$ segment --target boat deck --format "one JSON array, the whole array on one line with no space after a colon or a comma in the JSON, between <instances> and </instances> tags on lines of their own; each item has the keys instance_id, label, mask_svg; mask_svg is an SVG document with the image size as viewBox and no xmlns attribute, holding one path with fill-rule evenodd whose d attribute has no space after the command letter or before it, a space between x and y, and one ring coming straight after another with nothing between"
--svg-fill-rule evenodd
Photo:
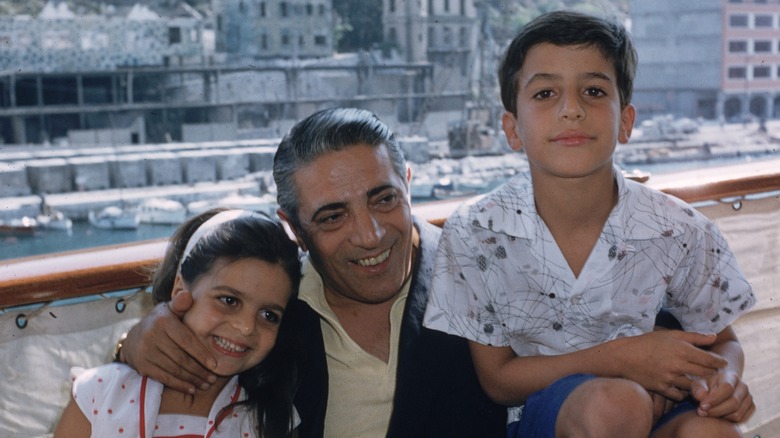
<instances>
[{"instance_id":1,"label":"boat deck","mask_svg":"<svg viewBox=\"0 0 780 438\"><path fill-rule=\"evenodd\" d=\"M165 241L159 240L0 262L0 357L9 358L0 362L0 372L4 377L0 383L0 435L39 436L49 434L68 396L68 370L71 365L93 366L110 360L110 352L118 336L152 306L147 292L145 271L157 263L164 251ZM742 428L744 438L780 437L780 374L776 371L780 357L780 159L721 168L653 176L645 183L688 201L716 222L726 236L759 299L758 305L733 325L745 349L746 361L744 376L755 397L757 412ZM414 213L440 225L461 200L449 200L415 206Z\"/></svg>"}]
</instances>

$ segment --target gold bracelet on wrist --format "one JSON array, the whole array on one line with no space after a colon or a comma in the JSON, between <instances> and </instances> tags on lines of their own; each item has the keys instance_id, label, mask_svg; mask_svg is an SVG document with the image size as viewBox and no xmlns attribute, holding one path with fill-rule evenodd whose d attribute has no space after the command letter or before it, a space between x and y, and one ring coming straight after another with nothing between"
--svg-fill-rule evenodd
<instances>
[{"instance_id":1,"label":"gold bracelet on wrist","mask_svg":"<svg viewBox=\"0 0 780 438\"><path fill-rule=\"evenodd\" d=\"M113 354L113 358L114 362L122 362L121 357L121 350L123 346L124 342L127 337L127 331L120 336L120 337L114 348Z\"/></svg>"}]
</instances>

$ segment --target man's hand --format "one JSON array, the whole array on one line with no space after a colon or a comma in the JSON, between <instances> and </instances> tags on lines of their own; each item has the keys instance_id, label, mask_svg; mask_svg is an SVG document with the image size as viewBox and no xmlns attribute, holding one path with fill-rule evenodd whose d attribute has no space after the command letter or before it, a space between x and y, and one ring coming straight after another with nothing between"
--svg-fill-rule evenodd
<instances>
[{"instance_id":1,"label":"man's hand","mask_svg":"<svg viewBox=\"0 0 780 438\"><path fill-rule=\"evenodd\" d=\"M708 378L697 379L693 382L691 393L695 399L699 401L698 415L702 416L722 418L737 423L745 422L755 411L755 404L747 386L736 372L726 370L722 371Z\"/></svg>"},{"instance_id":2,"label":"man's hand","mask_svg":"<svg viewBox=\"0 0 780 438\"><path fill-rule=\"evenodd\" d=\"M686 397L691 389L692 380L689 376L701 376L708 377L716 374L719 368L726 367L727 361L719 355L699 348L712 345L717 335L706 335L675 330L671 331L662 330L620 340L623 344L619 353L623 366L623 377L635 381L648 390L675 401L680 401Z\"/></svg>"},{"instance_id":3,"label":"man's hand","mask_svg":"<svg viewBox=\"0 0 780 438\"><path fill-rule=\"evenodd\" d=\"M149 376L167 386L180 391L192 394L197 387L204 390L209 388L211 383L216 382L216 376L208 370L217 368L217 361L206 348L181 321L182 316L192 305L193 301L190 292L181 292L170 303L160 303L147 315L129 331L120 351L120 360L135 368L140 374Z\"/></svg>"}]
</instances>

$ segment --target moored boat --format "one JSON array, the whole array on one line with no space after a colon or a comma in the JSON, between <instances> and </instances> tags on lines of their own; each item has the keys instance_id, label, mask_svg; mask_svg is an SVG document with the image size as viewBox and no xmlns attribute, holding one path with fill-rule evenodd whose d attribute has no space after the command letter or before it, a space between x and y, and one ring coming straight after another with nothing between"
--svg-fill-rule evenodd
<instances>
[{"instance_id":1,"label":"moored boat","mask_svg":"<svg viewBox=\"0 0 780 438\"><path fill-rule=\"evenodd\" d=\"M29 236L34 235L37 228L37 221L33 218L25 216L21 218L16 218L6 221L0 220L0 235L25 236Z\"/></svg>"},{"instance_id":2,"label":"moored boat","mask_svg":"<svg viewBox=\"0 0 780 438\"><path fill-rule=\"evenodd\" d=\"M37 216L36 220L39 226L44 229L63 231L68 231L72 229L72 220L59 210L50 210L46 213L42 213Z\"/></svg>"},{"instance_id":3,"label":"moored boat","mask_svg":"<svg viewBox=\"0 0 780 438\"><path fill-rule=\"evenodd\" d=\"M89 223L96 228L105 229L137 229L140 223L140 218L137 211L114 206L110 206L103 209L98 212L90 211L88 215Z\"/></svg>"},{"instance_id":4,"label":"moored boat","mask_svg":"<svg viewBox=\"0 0 780 438\"><path fill-rule=\"evenodd\" d=\"M143 201L138 206L137 211L141 223L158 224L179 224L185 221L187 214L187 208L181 203L174 200L162 198L153 198Z\"/></svg>"}]
</instances>

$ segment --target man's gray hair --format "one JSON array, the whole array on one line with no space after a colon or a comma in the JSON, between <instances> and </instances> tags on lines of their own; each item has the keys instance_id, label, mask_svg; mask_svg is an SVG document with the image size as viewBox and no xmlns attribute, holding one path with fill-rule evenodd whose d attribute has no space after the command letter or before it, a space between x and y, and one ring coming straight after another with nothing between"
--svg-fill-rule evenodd
<instances>
[{"instance_id":1,"label":"man's gray hair","mask_svg":"<svg viewBox=\"0 0 780 438\"><path fill-rule=\"evenodd\" d=\"M324 154L345 149L352 146L363 144L377 147L384 144L392 161L395 172L406 182L406 160L392 130L374 114L365 110L354 108L334 108L317 112L297 123L282 140L274 157L273 175L277 188L277 202L295 226L300 226L300 219L298 213L298 199L293 177L296 170L303 165L310 164ZM306 190L318 190L315 186Z\"/></svg>"}]
</instances>

